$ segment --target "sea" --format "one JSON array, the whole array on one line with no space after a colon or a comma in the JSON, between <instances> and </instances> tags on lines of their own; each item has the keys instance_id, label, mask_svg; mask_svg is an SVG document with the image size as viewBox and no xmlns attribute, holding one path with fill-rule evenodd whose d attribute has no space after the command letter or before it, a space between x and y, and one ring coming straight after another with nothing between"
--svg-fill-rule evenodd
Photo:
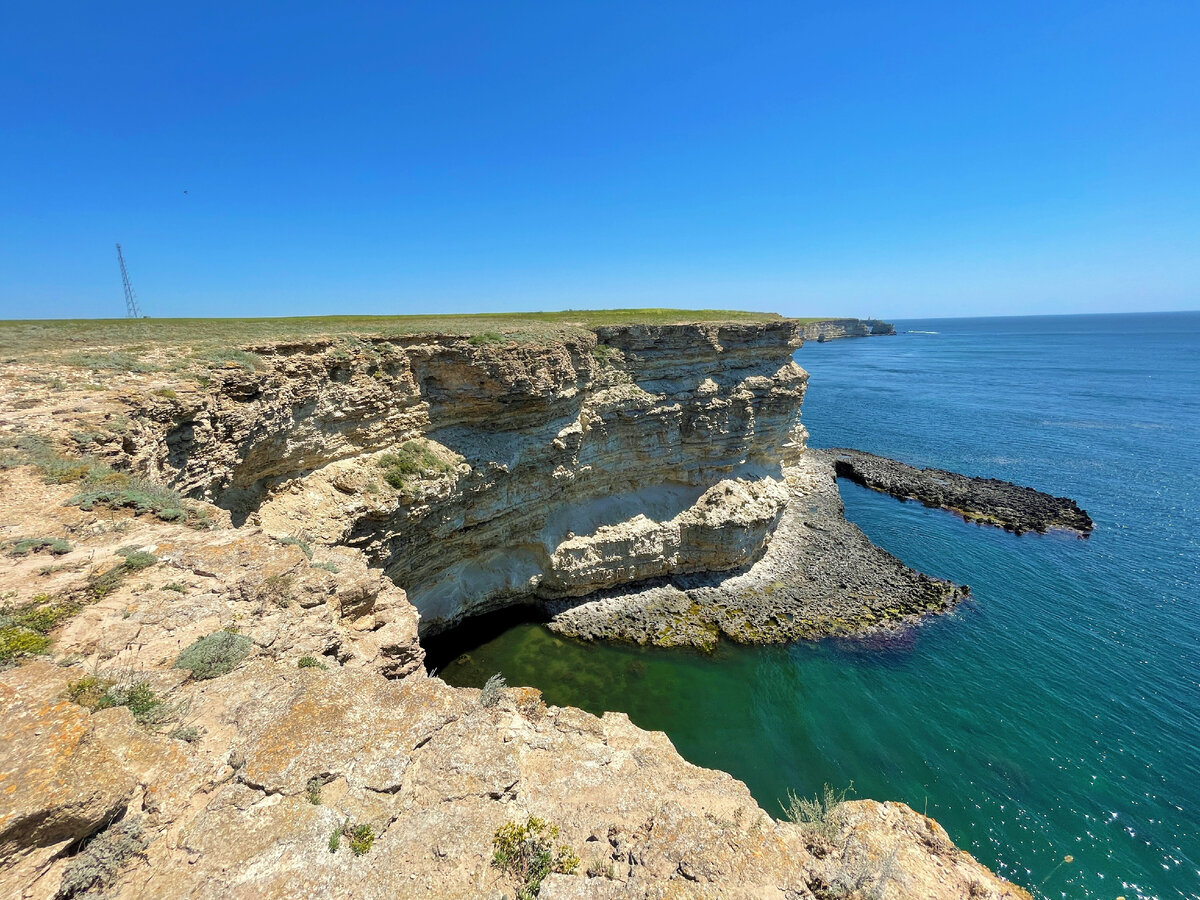
<instances>
[{"instance_id":1,"label":"sea","mask_svg":"<svg viewBox=\"0 0 1200 900\"><path fill-rule=\"evenodd\" d=\"M1087 540L1065 533L1016 535L840 482L847 515L876 543L916 569L971 586L971 598L955 611L886 639L750 647L724 642L712 653L571 642L527 621L473 646L439 672L449 683L478 686L497 671L511 684L537 686L551 704L625 712L642 728L664 731L691 763L725 770L746 783L763 809L777 815L788 792L811 795L830 785L855 797L902 801L941 822L958 846L1040 898L1200 898L1200 313L945 319L898 321L896 336L808 343L795 356L811 375L802 415L814 446L856 448L927 466L1004 479L1077 500L1097 524Z\"/></svg>"}]
</instances>

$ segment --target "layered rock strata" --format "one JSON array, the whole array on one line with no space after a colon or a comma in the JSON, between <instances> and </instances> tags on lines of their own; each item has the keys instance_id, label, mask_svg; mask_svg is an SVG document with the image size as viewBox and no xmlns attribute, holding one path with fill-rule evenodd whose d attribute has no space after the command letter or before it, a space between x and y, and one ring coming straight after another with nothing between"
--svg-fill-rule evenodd
<instances>
[{"instance_id":1,"label":"layered rock strata","mask_svg":"<svg viewBox=\"0 0 1200 900\"><path fill-rule=\"evenodd\" d=\"M1051 529L1071 530L1085 536L1093 530L1094 524L1089 515L1072 499L1054 496L1031 488L992 478L971 477L935 468L917 468L895 460L852 449L838 448L817 452L820 457L831 462L838 476L902 500L916 500L927 506L949 510L972 522L994 525L1019 534L1029 531L1045 532Z\"/></svg>"},{"instance_id":2,"label":"layered rock strata","mask_svg":"<svg viewBox=\"0 0 1200 900\"><path fill-rule=\"evenodd\" d=\"M491 861L498 827L535 815L555 823L581 864L543 882L542 898L774 897L1027 898L955 847L937 824L899 804L843 803L820 827L773 820L732 777L684 763L664 736L635 729L624 716L546 707L532 689L505 689L488 700L425 675L418 616L437 626L514 599L573 604L583 591L678 570L689 605L709 602L711 570L732 572L723 582L766 575L739 571L760 557L789 579L802 575L782 549L812 544L829 564L809 582L868 591L834 561L836 544L863 538L852 531L822 533L837 502L831 473L805 454L798 414L806 376L790 359L796 328L789 324L599 329L540 343L427 335L256 347L263 367L226 366L193 383L171 373L168 347L159 372L96 375L31 364L8 368L0 401L0 437L41 436L62 458L0 453L0 585L7 671L0 672L0 895L18 897L512 897L521 885ZM247 655L202 681L175 663L199 637L234 634ZM164 508L154 489L70 458L74 447L198 498ZM922 587L896 563L896 588L941 604L950 588ZM744 617L768 639L784 626L763 605ZM83 487L122 486L107 504L71 501ZM449 601L428 587L442 582L465 586ZM852 627L850 610L828 616L833 629ZM484 577L466 566L493 553ZM419 602L381 575L383 564ZM795 616L816 608L796 594Z\"/></svg>"},{"instance_id":3,"label":"layered rock strata","mask_svg":"<svg viewBox=\"0 0 1200 900\"><path fill-rule=\"evenodd\" d=\"M867 319L841 318L839 319L829 319L806 323L801 328L801 333L804 340L821 342L852 337L862 337L897 334L893 324L877 319Z\"/></svg>"},{"instance_id":4,"label":"layered rock strata","mask_svg":"<svg viewBox=\"0 0 1200 900\"><path fill-rule=\"evenodd\" d=\"M788 499L782 468L803 453L805 433L798 418L807 377L790 356L799 342L794 322L755 324L603 327L541 343L429 335L341 344L272 345L252 349L268 363L264 371L224 370L215 389L140 403L133 418L145 425L125 443L135 468L230 510L236 522L259 523L273 533L301 533L316 541L358 547L407 591L428 633L511 603L586 595L600 589L662 576L736 569L762 553Z\"/></svg>"}]
</instances>

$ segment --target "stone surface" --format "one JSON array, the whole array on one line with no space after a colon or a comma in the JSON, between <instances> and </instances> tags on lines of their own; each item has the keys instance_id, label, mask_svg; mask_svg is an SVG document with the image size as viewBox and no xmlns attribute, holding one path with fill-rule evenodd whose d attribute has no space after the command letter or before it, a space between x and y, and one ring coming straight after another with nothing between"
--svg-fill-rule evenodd
<instances>
[{"instance_id":1,"label":"stone surface","mask_svg":"<svg viewBox=\"0 0 1200 900\"><path fill-rule=\"evenodd\" d=\"M851 449L836 448L820 452L822 457L831 461L838 476L903 500L916 500L927 506L942 508L957 513L968 521L995 525L1019 534L1029 531L1045 532L1054 528L1075 531L1085 536L1095 528L1091 518L1071 499L1059 497L999 479L971 477L935 468L920 469L895 460Z\"/></svg>"}]
</instances>

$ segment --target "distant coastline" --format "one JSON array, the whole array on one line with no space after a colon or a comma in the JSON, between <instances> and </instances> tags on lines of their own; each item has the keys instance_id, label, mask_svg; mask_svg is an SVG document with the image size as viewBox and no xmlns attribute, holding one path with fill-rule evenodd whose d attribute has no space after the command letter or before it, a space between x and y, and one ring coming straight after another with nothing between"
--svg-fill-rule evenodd
<instances>
[{"instance_id":1,"label":"distant coastline","mask_svg":"<svg viewBox=\"0 0 1200 900\"><path fill-rule=\"evenodd\" d=\"M892 323L877 319L837 318L816 321L803 325L801 331L803 339L807 341L825 342L831 340L855 337L864 337L884 335L893 335L897 333Z\"/></svg>"}]
</instances>

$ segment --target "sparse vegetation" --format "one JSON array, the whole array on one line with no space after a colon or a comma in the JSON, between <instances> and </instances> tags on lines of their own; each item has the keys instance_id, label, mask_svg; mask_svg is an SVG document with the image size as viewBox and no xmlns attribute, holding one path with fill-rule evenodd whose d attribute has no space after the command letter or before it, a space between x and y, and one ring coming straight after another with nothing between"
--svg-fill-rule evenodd
<instances>
[{"instance_id":1,"label":"sparse vegetation","mask_svg":"<svg viewBox=\"0 0 1200 900\"><path fill-rule=\"evenodd\" d=\"M334 562L317 562L311 564L313 568L321 569L332 574L340 574L340 569Z\"/></svg>"},{"instance_id":2,"label":"sparse vegetation","mask_svg":"<svg viewBox=\"0 0 1200 900\"><path fill-rule=\"evenodd\" d=\"M153 728L178 719L183 711L183 706L171 702L159 695L147 681L138 679L124 684L96 675L89 675L68 683L67 694L72 701L93 711L118 707L127 707L140 725ZM171 736L177 736L173 731Z\"/></svg>"},{"instance_id":3,"label":"sparse vegetation","mask_svg":"<svg viewBox=\"0 0 1200 900\"><path fill-rule=\"evenodd\" d=\"M503 334L493 331L485 331L471 335L468 339L468 343L477 346L493 344L505 343L507 339Z\"/></svg>"},{"instance_id":4,"label":"sparse vegetation","mask_svg":"<svg viewBox=\"0 0 1200 900\"><path fill-rule=\"evenodd\" d=\"M573 874L581 860L571 847L564 844L555 849L554 844L560 834L558 826L531 815L524 824L510 821L501 826L494 834L492 865L515 878L518 883L516 900L530 900L538 896L542 882L550 873Z\"/></svg>"},{"instance_id":5,"label":"sparse vegetation","mask_svg":"<svg viewBox=\"0 0 1200 900\"><path fill-rule=\"evenodd\" d=\"M188 743L194 743L198 741L202 735L200 728L194 725L180 725L167 734L168 738L179 740Z\"/></svg>"},{"instance_id":6,"label":"sparse vegetation","mask_svg":"<svg viewBox=\"0 0 1200 900\"><path fill-rule=\"evenodd\" d=\"M153 391L153 395L166 399L177 399L177 393L172 389L164 388Z\"/></svg>"},{"instance_id":7,"label":"sparse vegetation","mask_svg":"<svg viewBox=\"0 0 1200 900\"><path fill-rule=\"evenodd\" d=\"M220 348L206 351L197 355L196 360L215 366L222 366L235 365L253 371L260 371L264 366L262 358L256 354L243 350L227 348Z\"/></svg>"},{"instance_id":8,"label":"sparse vegetation","mask_svg":"<svg viewBox=\"0 0 1200 900\"><path fill-rule=\"evenodd\" d=\"M298 668L314 668L322 670L327 670L327 665L311 655L307 655L299 658L297 665Z\"/></svg>"},{"instance_id":9,"label":"sparse vegetation","mask_svg":"<svg viewBox=\"0 0 1200 900\"><path fill-rule=\"evenodd\" d=\"M173 667L189 670L195 680L206 680L230 673L250 652L252 644L249 638L226 630L222 630L203 637L196 641L179 654Z\"/></svg>"},{"instance_id":10,"label":"sparse vegetation","mask_svg":"<svg viewBox=\"0 0 1200 900\"><path fill-rule=\"evenodd\" d=\"M53 555L64 555L71 552L73 548L69 542L61 538L38 537L28 537L13 540L5 543L8 554L12 556L24 556L32 552L47 551Z\"/></svg>"},{"instance_id":11,"label":"sparse vegetation","mask_svg":"<svg viewBox=\"0 0 1200 900\"><path fill-rule=\"evenodd\" d=\"M87 590L94 599L101 599L118 588L128 574L151 567L159 561L152 553L131 548L121 548L116 554L124 557L122 562L102 572L94 572L88 579Z\"/></svg>"},{"instance_id":12,"label":"sparse vegetation","mask_svg":"<svg viewBox=\"0 0 1200 900\"><path fill-rule=\"evenodd\" d=\"M501 673L496 673L487 680L482 689L479 700L481 705L486 708L494 707L499 701L503 689L507 686L506 681Z\"/></svg>"},{"instance_id":13,"label":"sparse vegetation","mask_svg":"<svg viewBox=\"0 0 1200 900\"><path fill-rule=\"evenodd\" d=\"M343 837L347 839L348 845L355 856L362 856L369 852L374 842L376 836L373 826L366 824L353 825L348 818L345 823L331 834L328 843L329 853L336 853L340 848Z\"/></svg>"},{"instance_id":14,"label":"sparse vegetation","mask_svg":"<svg viewBox=\"0 0 1200 900\"><path fill-rule=\"evenodd\" d=\"M614 365L622 358L622 354L620 350L607 344L598 343L591 349L591 354L595 362L602 367L608 367Z\"/></svg>"},{"instance_id":15,"label":"sparse vegetation","mask_svg":"<svg viewBox=\"0 0 1200 900\"><path fill-rule=\"evenodd\" d=\"M318 806L322 804L321 791L325 783L324 779L320 776L314 776L307 781L306 788L306 795L310 804Z\"/></svg>"},{"instance_id":16,"label":"sparse vegetation","mask_svg":"<svg viewBox=\"0 0 1200 900\"><path fill-rule=\"evenodd\" d=\"M183 594L187 594L187 588L183 584L176 582L172 582L163 586L162 590L167 590Z\"/></svg>"},{"instance_id":17,"label":"sparse vegetation","mask_svg":"<svg viewBox=\"0 0 1200 900\"><path fill-rule=\"evenodd\" d=\"M422 478L451 473L456 469L454 465L442 459L432 452L427 445L419 441L408 441L395 452L383 454L378 460L378 464L384 471L384 479L392 487L398 490L404 489L412 478Z\"/></svg>"},{"instance_id":18,"label":"sparse vegetation","mask_svg":"<svg viewBox=\"0 0 1200 900\"><path fill-rule=\"evenodd\" d=\"M150 841L146 838L140 819L124 819L113 824L93 837L67 865L63 873L58 894L59 898L71 898L82 894L103 892L114 882L117 875L127 862L144 851Z\"/></svg>"},{"instance_id":19,"label":"sparse vegetation","mask_svg":"<svg viewBox=\"0 0 1200 900\"><path fill-rule=\"evenodd\" d=\"M799 825L808 834L826 843L832 841L844 825L845 820L840 808L849 789L838 792L827 783L820 793L811 798L799 796L789 791L783 810L786 818Z\"/></svg>"},{"instance_id":20,"label":"sparse vegetation","mask_svg":"<svg viewBox=\"0 0 1200 900\"><path fill-rule=\"evenodd\" d=\"M39 594L28 602L17 606L6 605L0 608L0 666L5 666L27 657L46 653L51 643L47 634L63 621L77 614L81 607L73 601L54 598L47 594Z\"/></svg>"},{"instance_id":21,"label":"sparse vegetation","mask_svg":"<svg viewBox=\"0 0 1200 900\"><path fill-rule=\"evenodd\" d=\"M286 546L297 546L304 554L307 560L311 560L312 556L312 550L310 545L304 540L297 535L289 535L282 537L275 538L279 543Z\"/></svg>"},{"instance_id":22,"label":"sparse vegetation","mask_svg":"<svg viewBox=\"0 0 1200 900\"><path fill-rule=\"evenodd\" d=\"M258 593L259 601L269 602L279 607L285 607L289 605L292 599L293 579L290 574L277 573L266 577L261 583Z\"/></svg>"},{"instance_id":23,"label":"sparse vegetation","mask_svg":"<svg viewBox=\"0 0 1200 900\"><path fill-rule=\"evenodd\" d=\"M65 361L70 365L95 370L109 370L138 373L146 373L155 371L155 366L142 361L135 355L130 352L114 351L69 355Z\"/></svg>"}]
</instances>

